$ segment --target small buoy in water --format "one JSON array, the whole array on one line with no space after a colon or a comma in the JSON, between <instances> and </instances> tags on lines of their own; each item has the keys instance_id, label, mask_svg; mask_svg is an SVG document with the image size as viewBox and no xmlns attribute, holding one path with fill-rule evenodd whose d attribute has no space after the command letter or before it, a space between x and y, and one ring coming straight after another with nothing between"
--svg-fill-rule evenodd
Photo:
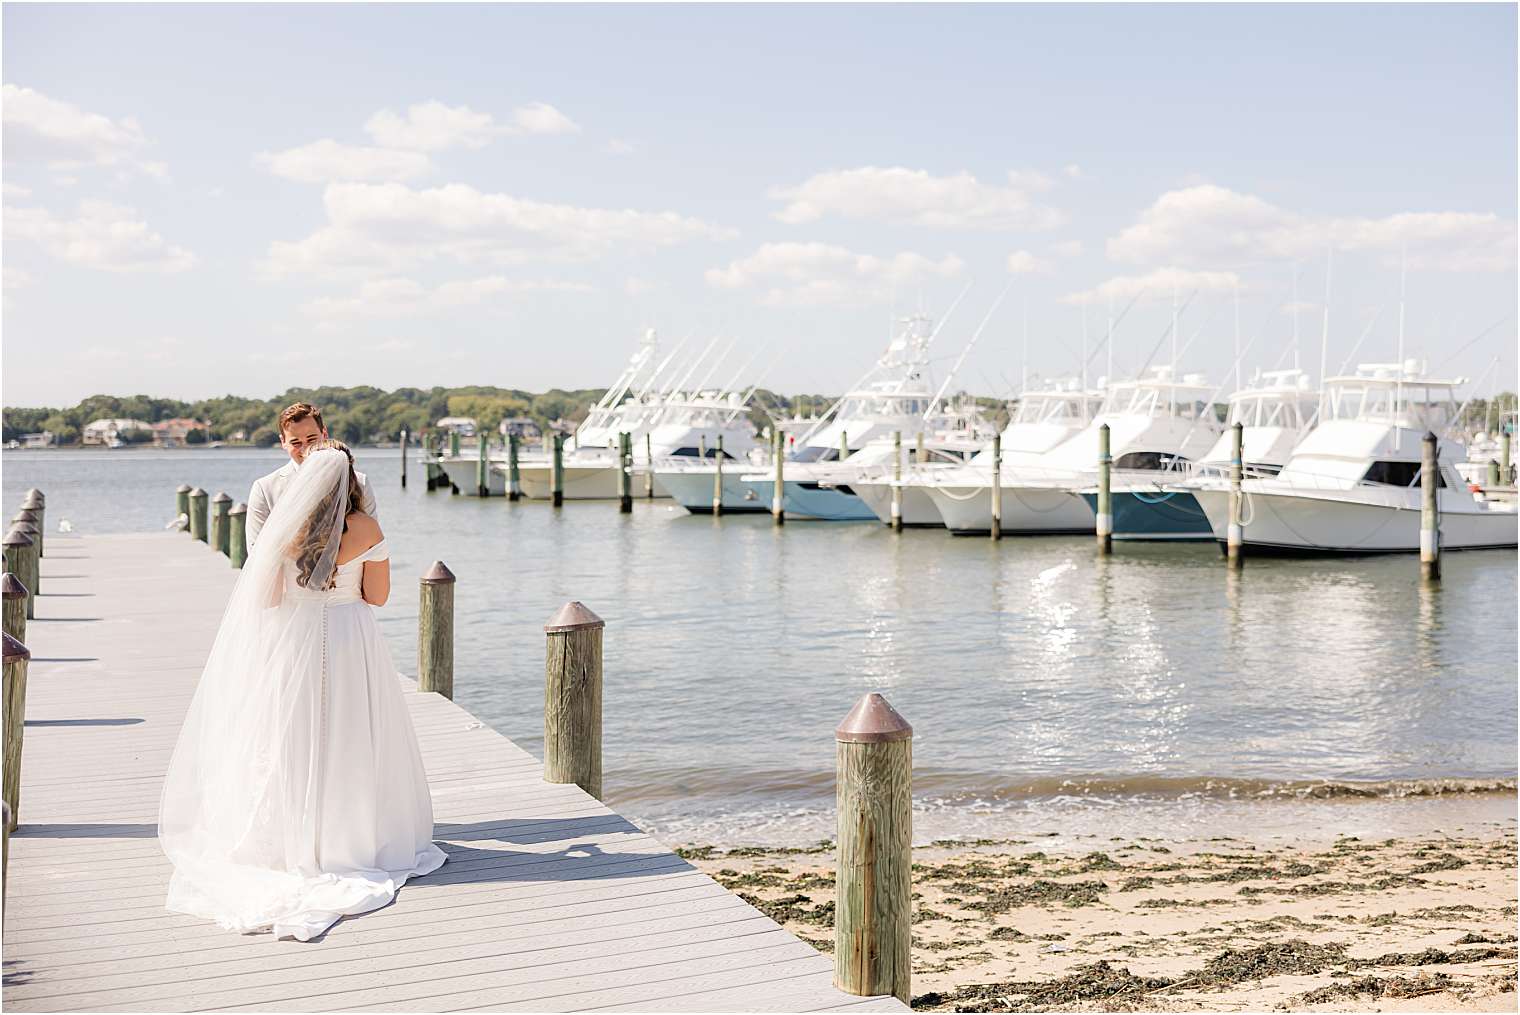
<instances>
[{"instance_id":1,"label":"small buoy in water","mask_svg":"<svg viewBox=\"0 0 1520 1015\"><path fill-rule=\"evenodd\" d=\"M73 531L72 523L66 519L61 519L59 522L58 531L61 533L69 533Z\"/></svg>"}]
</instances>

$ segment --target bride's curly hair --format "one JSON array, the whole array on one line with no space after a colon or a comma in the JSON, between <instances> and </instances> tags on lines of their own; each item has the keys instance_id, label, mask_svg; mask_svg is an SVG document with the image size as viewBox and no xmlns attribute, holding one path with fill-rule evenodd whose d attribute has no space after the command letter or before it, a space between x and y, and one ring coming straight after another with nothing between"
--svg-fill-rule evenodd
<instances>
[{"instance_id":1,"label":"bride's curly hair","mask_svg":"<svg viewBox=\"0 0 1520 1015\"><path fill-rule=\"evenodd\" d=\"M331 516L334 497L345 497L343 532L348 528L347 516L362 510L363 491L354 468L353 452L342 442L329 438L308 449L307 455L316 450L331 449L342 451L348 459L348 480L343 488L337 489L320 501L291 544L291 554L298 568L297 583L303 588L307 587L313 571L327 546L328 535L325 522ZM326 585L330 588L335 585L336 572L334 567Z\"/></svg>"}]
</instances>

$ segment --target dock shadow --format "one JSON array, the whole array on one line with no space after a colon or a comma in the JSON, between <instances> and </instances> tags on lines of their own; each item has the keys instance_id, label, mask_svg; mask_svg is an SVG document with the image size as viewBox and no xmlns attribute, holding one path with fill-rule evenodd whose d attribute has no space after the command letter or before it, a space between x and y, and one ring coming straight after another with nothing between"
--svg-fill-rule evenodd
<instances>
[{"instance_id":1,"label":"dock shadow","mask_svg":"<svg viewBox=\"0 0 1520 1015\"><path fill-rule=\"evenodd\" d=\"M107 727L124 726L140 724L146 721L141 718L104 718L102 719L83 719L25 720L23 725L27 728L95 727Z\"/></svg>"},{"instance_id":2,"label":"dock shadow","mask_svg":"<svg viewBox=\"0 0 1520 1015\"><path fill-rule=\"evenodd\" d=\"M573 882L647 876L651 873L695 868L661 846L643 846L640 851L609 850L592 840L616 833L644 834L640 828L620 816L610 815L607 822L588 829L586 818L513 821L504 829L502 823L438 824L434 836L450 858L439 870L412 881L423 885L546 882ZM460 843L556 843L563 841L564 847L546 851L466 845Z\"/></svg>"},{"instance_id":3,"label":"dock shadow","mask_svg":"<svg viewBox=\"0 0 1520 1015\"><path fill-rule=\"evenodd\" d=\"M94 823L62 824L28 824L23 822L11 834L11 838L52 838L71 839L94 838L156 838L158 834L157 824L116 824Z\"/></svg>"},{"instance_id":4,"label":"dock shadow","mask_svg":"<svg viewBox=\"0 0 1520 1015\"><path fill-rule=\"evenodd\" d=\"M62 663L91 662L100 661L98 657L48 657L32 656L30 661L33 663Z\"/></svg>"}]
</instances>

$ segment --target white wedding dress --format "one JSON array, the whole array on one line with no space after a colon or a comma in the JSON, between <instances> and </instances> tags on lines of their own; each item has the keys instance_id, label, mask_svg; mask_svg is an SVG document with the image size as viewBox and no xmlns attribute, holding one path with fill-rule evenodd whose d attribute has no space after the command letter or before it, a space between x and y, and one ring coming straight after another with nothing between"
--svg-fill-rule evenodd
<instances>
[{"instance_id":1,"label":"white wedding dress","mask_svg":"<svg viewBox=\"0 0 1520 1015\"><path fill-rule=\"evenodd\" d=\"M360 587L364 562L389 559L384 540L342 566L329 561L332 588L302 586L295 560L279 552L289 539L267 541L289 494L277 505L257 546L263 566L244 570L184 725L166 780L160 818L160 838L174 866L166 908L212 920L238 932L272 928L276 936L311 940L343 917L386 906L408 878L436 870L447 857L432 841L433 817L428 784L397 672Z\"/></svg>"}]
</instances>

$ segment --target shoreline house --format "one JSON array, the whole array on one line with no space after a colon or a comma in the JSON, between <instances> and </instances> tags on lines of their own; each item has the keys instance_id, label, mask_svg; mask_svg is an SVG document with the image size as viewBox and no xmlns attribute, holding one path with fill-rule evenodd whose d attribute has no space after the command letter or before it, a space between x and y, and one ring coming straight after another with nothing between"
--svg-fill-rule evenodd
<instances>
[{"instance_id":1,"label":"shoreline house","mask_svg":"<svg viewBox=\"0 0 1520 1015\"><path fill-rule=\"evenodd\" d=\"M168 448L179 447L191 443L208 443L210 423L188 418L173 418L153 424L154 446ZM201 437L193 441L190 438L190 433L201 431Z\"/></svg>"},{"instance_id":2,"label":"shoreline house","mask_svg":"<svg viewBox=\"0 0 1520 1015\"><path fill-rule=\"evenodd\" d=\"M514 434L526 441L535 441L541 438L542 434L537 422L529 417L510 417L502 420L498 428L499 432L504 438Z\"/></svg>"},{"instance_id":3,"label":"shoreline house","mask_svg":"<svg viewBox=\"0 0 1520 1015\"><path fill-rule=\"evenodd\" d=\"M450 416L438 420L435 425L438 430L446 434L451 433L457 433L463 438L472 438L476 435L477 423L474 418L466 417L454 417Z\"/></svg>"},{"instance_id":4,"label":"shoreline house","mask_svg":"<svg viewBox=\"0 0 1520 1015\"><path fill-rule=\"evenodd\" d=\"M140 420L125 418L101 418L86 424L81 430L81 444L88 446L118 447L133 443L145 443L154 438L154 424Z\"/></svg>"}]
</instances>

